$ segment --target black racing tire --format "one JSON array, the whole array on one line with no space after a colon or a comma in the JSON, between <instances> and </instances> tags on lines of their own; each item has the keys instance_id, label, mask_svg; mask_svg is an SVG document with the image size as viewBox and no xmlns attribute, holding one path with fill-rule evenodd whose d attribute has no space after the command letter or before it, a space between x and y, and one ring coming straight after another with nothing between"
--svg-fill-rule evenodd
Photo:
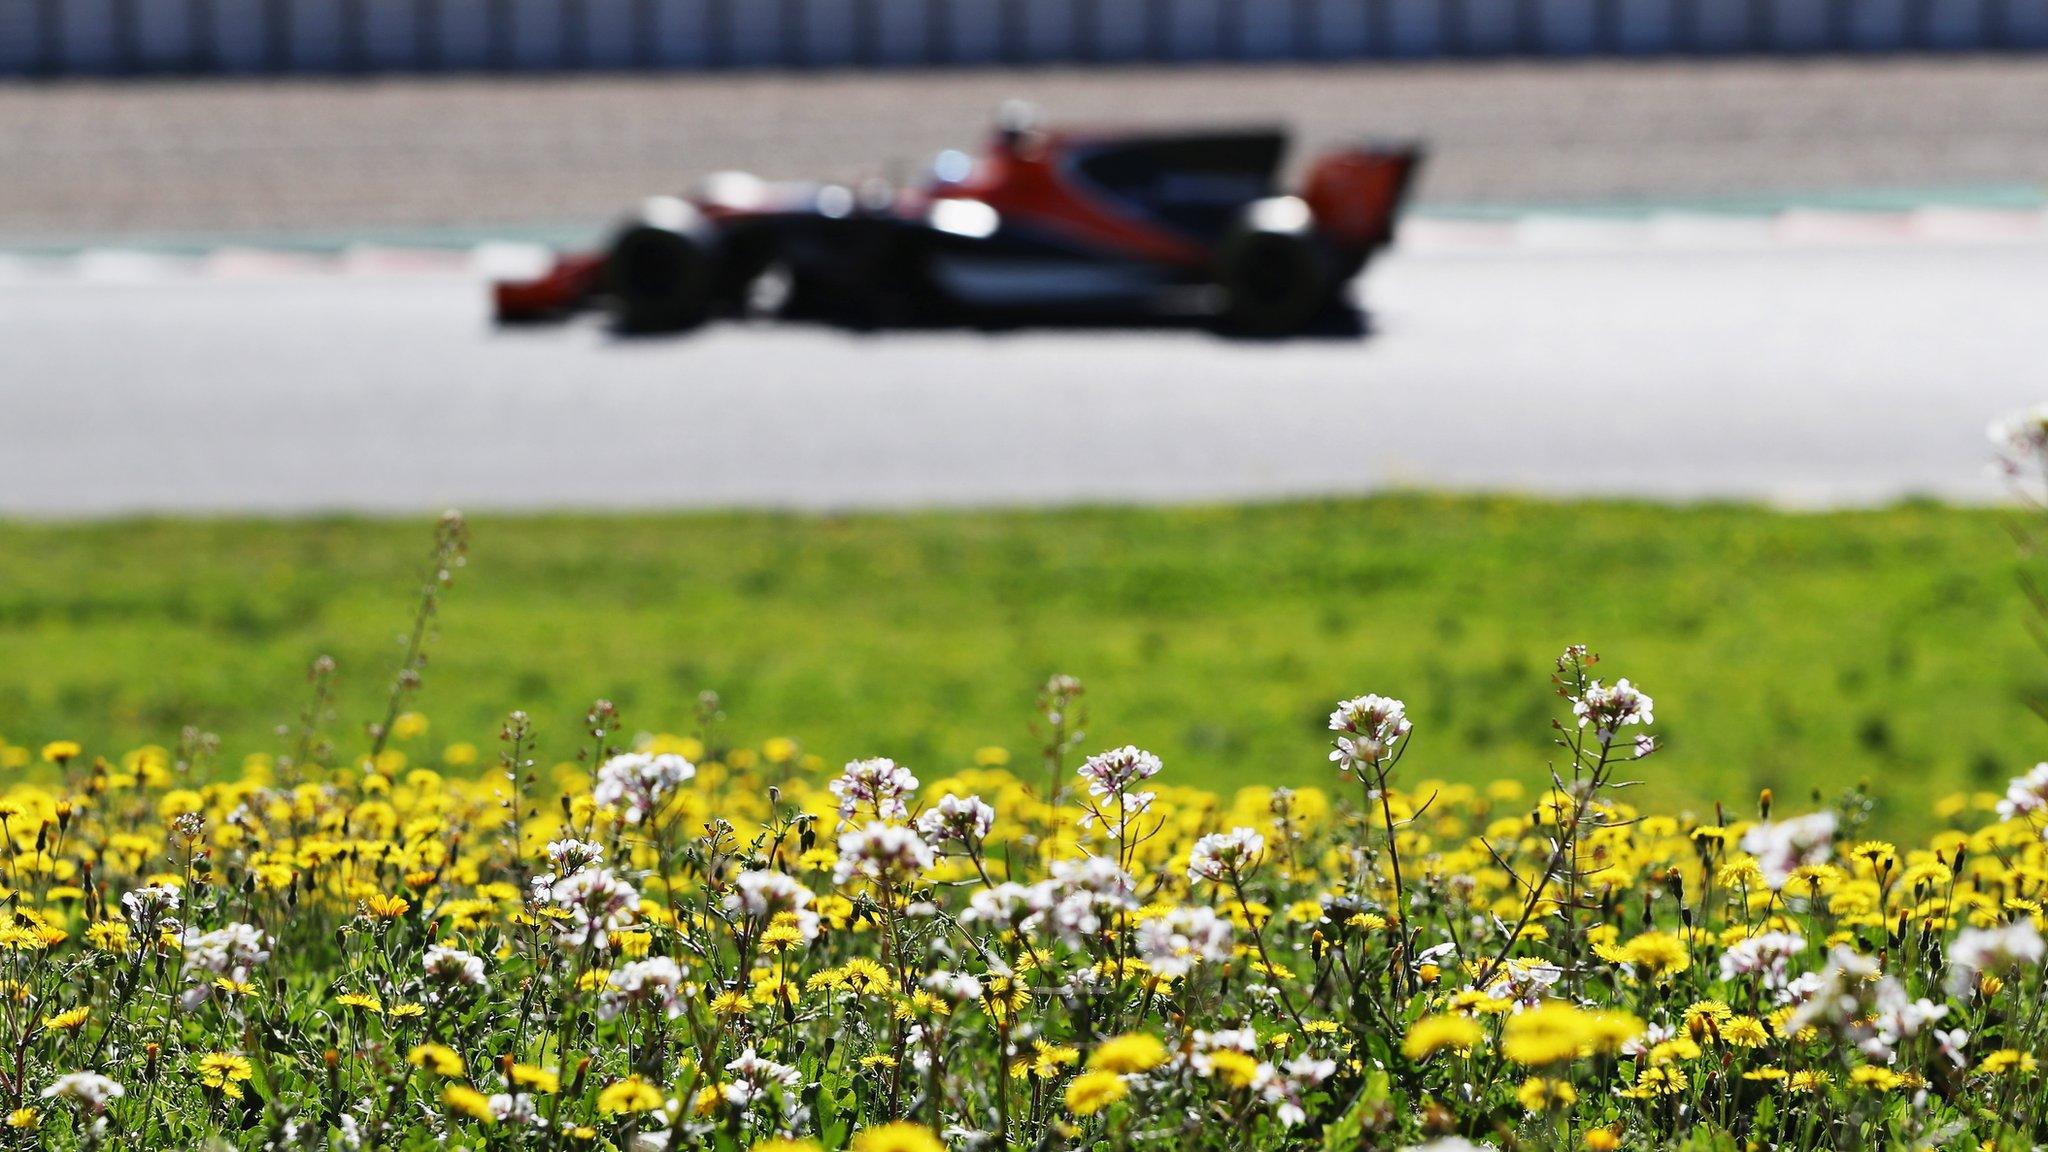
<instances>
[{"instance_id":1,"label":"black racing tire","mask_svg":"<svg viewBox=\"0 0 2048 1152\"><path fill-rule=\"evenodd\" d=\"M1218 251L1217 280L1224 294L1222 319L1229 329L1255 335L1283 335L1308 330L1331 309L1341 282L1332 253L1313 233L1246 230L1229 237Z\"/></svg>"},{"instance_id":2,"label":"black racing tire","mask_svg":"<svg viewBox=\"0 0 2048 1152\"><path fill-rule=\"evenodd\" d=\"M650 224L636 224L623 229L614 240L605 264L605 285L619 329L631 333L673 332L696 327L707 319L715 302L716 274L715 255L699 236Z\"/></svg>"}]
</instances>

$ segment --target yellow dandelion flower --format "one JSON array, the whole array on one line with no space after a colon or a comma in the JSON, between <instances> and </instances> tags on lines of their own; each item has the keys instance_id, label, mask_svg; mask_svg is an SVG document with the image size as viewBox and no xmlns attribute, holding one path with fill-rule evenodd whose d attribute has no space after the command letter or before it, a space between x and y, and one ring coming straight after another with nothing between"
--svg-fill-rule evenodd
<instances>
[{"instance_id":1,"label":"yellow dandelion flower","mask_svg":"<svg viewBox=\"0 0 2048 1152\"><path fill-rule=\"evenodd\" d=\"M1986 1056L1979 1064L1977 1072L1987 1075L2029 1074L2036 1070L2037 1060L2032 1054L2008 1048L1994 1051Z\"/></svg>"},{"instance_id":2,"label":"yellow dandelion flower","mask_svg":"<svg viewBox=\"0 0 2048 1152\"><path fill-rule=\"evenodd\" d=\"M543 1094L556 1094L559 1090L559 1076L555 1071L535 1065L522 1063L514 1063L510 1071L510 1078L513 1084Z\"/></svg>"},{"instance_id":3,"label":"yellow dandelion flower","mask_svg":"<svg viewBox=\"0 0 2048 1152\"><path fill-rule=\"evenodd\" d=\"M465 1067L462 1057L449 1047L436 1043L426 1043L412 1047L407 1058L409 1063L444 1077L455 1077L463 1075Z\"/></svg>"},{"instance_id":4,"label":"yellow dandelion flower","mask_svg":"<svg viewBox=\"0 0 2048 1152\"><path fill-rule=\"evenodd\" d=\"M777 953L798 947L804 942L804 936L800 928L794 923L783 923L778 920L763 931L760 940L761 947L769 953Z\"/></svg>"},{"instance_id":5,"label":"yellow dandelion flower","mask_svg":"<svg viewBox=\"0 0 2048 1152\"><path fill-rule=\"evenodd\" d=\"M1619 949L1620 957L1640 972L1659 982L1687 970L1691 964L1690 952L1684 940L1675 934L1661 931L1650 931L1633 938Z\"/></svg>"},{"instance_id":6,"label":"yellow dandelion flower","mask_svg":"<svg viewBox=\"0 0 2048 1152\"><path fill-rule=\"evenodd\" d=\"M233 1053L214 1052L200 1055L197 1065L201 1082L204 1086L217 1090L232 1099L239 1099L243 1096L239 1084L253 1078L253 1066L247 1057Z\"/></svg>"},{"instance_id":7,"label":"yellow dandelion flower","mask_svg":"<svg viewBox=\"0 0 2048 1152\"><path fill-rule=\"evenodd\" d=\"M441 1099L450 1112L461 1114L488 1124L494 1123L496 1118L488 1096L483 1093L465 1085L451 1083L444 1087Z\"/></svg>"},{"instance_id":8,"label":"yellow dandelion flower","mask_svg":"<svg viewBox=\"0 0 2048 1152\"><path fill-rule=\"evenodd\" d=\"M1419 1018L1409 1029L1402 1045L1402 1052L1411 1060L1424 1060L1441 1051L1450 1050L1461 1053L1468 1052L1483 1039L1483 1028L1475 1021L1463 1015L1441 1015Z\"/></svg>"},{"instance_id":9,"label":"yellow dandelion flower","mask_svg":"<svg viewBox=\"0 0 2048 1152\"><path fill-rule=\"evenodd\" d=\"M1792 1091L1810 1093L1818 1092L1833 1083L1833 1076L1825 1071L1815 1070L1800 1070L1791 1076L1789 1086Z\"/></svg>"},{"instance_id":10,"label":"yellow dandelion flower","mask_svg":"<svg viewBox=\"0 0 2048 1152\"><path fill-rule=\"evenodd\" d=\"M849 1146L850 1152L946 1152L944 1145L930 1129L922 1125L908 1122L891 1122L864 1129L855 1134Z\"/></svg>"},{"instance_id":11,"label":"yellow dandelion flower","mask_svg":"<svg viewBox=\"0 0 2048 1152\"><path fill-rule=\"evenodd\" d=\"M1232 1049L1224 1049L1208 1054L1209 1075L1234 1088L1245 1088L1250 1086L1258 1075L1258 1061L1250 1055Z\"/></svg>"},{"instance_id":12,"label":"yellow dandelion flower","mask_svg":"<svg viewBox=\"0 0 2048 1152\"><path fill-rule=\"evenodd\" d=\"M1164 1044L1157 1037L1147 1033L1133 1033L1112 1038L1099 1045L1088 1059L1088 1067L1093 1070L1120 1074L1139 1073L1151 1070L1166 1062L1168 1054Z\"/></svg>"},{"instance_id":13,"label":"yellow dandelion flower","mask_svg":"<svg viewBox=\"0 0 2048 1152\"><path fill-rule=\"evenodd\" d=\"M1559 1001L1550 1001L1528 1009L1509 1018L1503 1030L1501 1051L1510 1061L1527 1066L1539 1066L1571 1061L1592 1048L1594 1038L1593 1013Z\"/></svg>"},{"instance_id":14,"label":"yellow dandelion flower","mask_svg":"<svg viewBox=\"0 0 2048 1152\"><path fill-rule=\"evenodd\" d=\"M83 1026L90 1017L90 1007L80 1006L68 1010L44 1017L41 1022L44 1028L51 1031L73 1031Z\"/></svg>"},{"instance_id":15,"label":"yellow dandelion flower","mask_svg":"<svg viewBox=\"0 0 2048 1152\"><path fill-rule=\"evenodd\" d=\"M1071 1047L1051 1044L1041 1040L1035 1040L1032 1055L1012 1065L1012 1075L1017 1078L1032 1077L1049 1078L1058 1074L1059 1070L1077 1062L1079 1058L1078 1050Z\"/></svg>"},{"instance_id":16,"label":"yellow dandelion flower","mask_svg":"<svg viewBox=\"0 0 2048 1152\"><path fill-rule=\"evenodd\" d=\"M1752 1016L1735 1016L1722 1024L1720 1034L1723 1041L1734 1046L1746 1048L1760 1047L1768 1042L1769 1034L1762 1021Z\"/></svg>"},{"instance_id":17,"label":"yellow dandelion flower","mask_svg":"<svg viewBox=\"0 0 2048 1152\"><path fill-rule=\"evenodd\" d=\"M1090 1116L1102 1111L1128 1095L1129 1087L1123 1076L1107 1070L1095 1070L1082 1073L1069 1083L1064 1097L1068 1110L1078 1116Z\"/></svg>"},{"instance_id":18,"label":"yellow dandelion flower","mask_svg":"<svg viewBox=\"0 0 2048 1152\"><path fill-rule=\"evenodd\" d=\"M1850 1078L1853 1083L1880 1092L1893 1091L1905 1085L1907 1077L1890 1069L1867 1065L1861 1065L1851 1071Z\"/></svg>"},{"instance_id":19,"label":"yellow dandelion flower","mask_svg":"<svg viewBox=\"0 0 2048 1152\"><path fill-rule=\"evenodd\" d=\"M630 1076L606 1087L598 1096L597 1107L600 1112L609 1115L658 1110L665 1104L662 1092L638 1076Z\"/></svg>"},{"instance_id":20,"label":"yellow dandelion flower","mask_svg":"<svg viewBox=\"0 0 2048 1152\"><path fill-rule=\"evenodd\" d=\"M1647 1066L1640 1069L1634 1085L1620 1094L1631 1098L1644 1099L1676 1095L1685 1091L1689 1082L1687 1075L1682 1069L1668 1066Z\"/></svg>"},{"instance_id":21,"label":"yellow dandelion flower","mask_svg":"<svg viewBox=\"0 0 2048 1152\"><path fill-rule=\"evenodd\" d=\"M1517 1091L1517 1099L1528 1113L1541 1113L1569 1108L1577 1099L1576 1090L1568 1081L1538 1077L1526 1079Z\"/></svg>"}]
</instances>

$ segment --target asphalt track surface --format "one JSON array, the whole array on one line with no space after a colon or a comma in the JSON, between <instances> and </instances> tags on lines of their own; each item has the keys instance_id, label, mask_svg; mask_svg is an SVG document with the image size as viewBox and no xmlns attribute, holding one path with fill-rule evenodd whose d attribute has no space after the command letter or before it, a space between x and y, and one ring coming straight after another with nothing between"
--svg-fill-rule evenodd
<instances>
[{"instance_id":1,"label":"asphalt track surface","mask_svg":"<svg viewBox=\"0 0 2048 1152\"><path fill-rule=\"evenodd\" d=\"M1368 334L1253 344L1186 329L857 332L751 321L672 340L617 340L596 324L500 333L488 326L481 281L463 274L0 278L0 513L38 516L196 510L276 511L675 506L845 507L1262 498L1407 486L1839 504L1930 494L1969 499L1995 496L1982 430L1988 418L2041 397L2048 336L2040 314L2048 241L1662 248L1397 252L1367 274Z\"/></svg>"}]
</instances>

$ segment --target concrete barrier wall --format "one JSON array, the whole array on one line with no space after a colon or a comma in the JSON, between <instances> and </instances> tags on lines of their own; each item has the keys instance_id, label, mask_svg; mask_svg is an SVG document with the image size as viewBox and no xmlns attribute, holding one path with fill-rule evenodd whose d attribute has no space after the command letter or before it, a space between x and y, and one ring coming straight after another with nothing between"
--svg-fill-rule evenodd
<instances>
[{"instance_id":1,"label":"concrete barrier wall","mask_svg":"<svg viewBox=\"0 0 2048 1152\"><path fill-rule=\"evenodd\" d=\"M2048 48L2048 0L0 0L0 76L882 67L1099 62L1767 53L1879 53L1909 51L2021 51Z\"/></svg>"}]
</instances>

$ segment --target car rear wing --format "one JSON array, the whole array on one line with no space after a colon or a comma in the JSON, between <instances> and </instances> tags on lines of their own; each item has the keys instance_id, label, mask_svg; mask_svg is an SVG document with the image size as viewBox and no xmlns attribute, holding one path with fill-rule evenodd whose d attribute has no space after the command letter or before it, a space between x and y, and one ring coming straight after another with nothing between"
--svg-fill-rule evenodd
<instances>
[{"instance_id":1,"label":"car rear wing","mask_svg":"<svg viewBox=\"0 0 2048 1152\"><path fill-rule=\"evenodd\" d=\"M1422 163L1423 150L1419 145L1402 143L1345 149L1324 154L1311 165L1301 196L1312 212L1319 232L1340 247L1364 255L1388 244L1393 239L1396 219Z\"/></svg>"}]
</instances>

